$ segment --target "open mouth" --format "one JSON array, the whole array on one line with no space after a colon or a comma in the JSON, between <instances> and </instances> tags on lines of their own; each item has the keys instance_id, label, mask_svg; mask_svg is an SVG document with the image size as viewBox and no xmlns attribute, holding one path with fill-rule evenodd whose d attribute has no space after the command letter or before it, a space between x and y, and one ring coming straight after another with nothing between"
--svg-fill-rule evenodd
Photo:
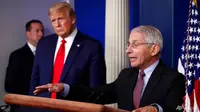
<instances>
[{"instance_id":1,"label":"open mouth","mask_svg":"<svg viewBox=\"0 0 200 112\"><path fill-rule=\"evenodd\" d=\"M132 61L136 60L136 57L129 57L130 61Z\"/></svg>"}]
</instances>

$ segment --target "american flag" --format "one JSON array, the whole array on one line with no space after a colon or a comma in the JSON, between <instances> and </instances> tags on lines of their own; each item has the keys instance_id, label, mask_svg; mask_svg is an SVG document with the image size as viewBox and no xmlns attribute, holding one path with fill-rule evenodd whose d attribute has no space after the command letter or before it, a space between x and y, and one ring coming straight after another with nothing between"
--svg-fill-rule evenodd
<instances>
[{"instance_id":1,"label":"american flag","mask_svg":"<svg viewBox=\"0 0 200 112\"><path fill-rule=\"evenodd\" d=\"M182 47L181 48L181 55L179 59L178 68L179 72L183 73L186 77L186 96L185 94L184 100L185 100L183 105L185 112L200 112L200 68L200 18L198 6L198 0L190 0L189 7L189 12L187 24L186 34L184 38Z\"/></svg>"}]
</instances>

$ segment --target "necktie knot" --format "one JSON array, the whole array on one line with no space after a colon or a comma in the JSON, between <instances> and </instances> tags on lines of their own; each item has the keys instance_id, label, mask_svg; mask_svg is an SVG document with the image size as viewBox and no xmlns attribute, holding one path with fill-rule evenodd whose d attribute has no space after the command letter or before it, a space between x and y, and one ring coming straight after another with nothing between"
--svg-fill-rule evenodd
<instances>
[{"instance_id":1,"label":"necktie knot","mask_svg":"<svg viewBox=\"0 0 200 112\"><path fill-rule=\"evenodd\" d=\"M64 43L65 45L66 41L64 39L61 41L63 45Z\"/></svg>"},{"instance_id":2,"label":"necktie knot","mask_svg":"<svg viewBox=\"0 0 200 112\"><path fill-rule=\"evenodd\" d=\"M146 75L145 74L143 70L141 72L140 70L139 77L142 78Z\"/></svg>"}]
</instances>

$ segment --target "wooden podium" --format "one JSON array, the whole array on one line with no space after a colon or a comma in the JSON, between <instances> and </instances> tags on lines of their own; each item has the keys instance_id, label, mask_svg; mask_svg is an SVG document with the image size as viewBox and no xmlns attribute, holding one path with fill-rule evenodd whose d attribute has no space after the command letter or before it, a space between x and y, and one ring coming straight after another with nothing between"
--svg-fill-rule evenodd
<instances>
[{"instance_id":1,"label":"wooden podium","mask_svg":"<svg viewBox=\"0 0 200 112\"><path fill-rule=\"evenodd\" d=\"M47 109L58 110L66 112L127 112L129 111L114 108L102 105L95 104L89 103L80 102L64 100L56 99L45 98L32 96L24 95L10 94L8 94L4 96L4 102L11 105L17 105L29 107L40 108Z\"/></svg>"}]
</instances>

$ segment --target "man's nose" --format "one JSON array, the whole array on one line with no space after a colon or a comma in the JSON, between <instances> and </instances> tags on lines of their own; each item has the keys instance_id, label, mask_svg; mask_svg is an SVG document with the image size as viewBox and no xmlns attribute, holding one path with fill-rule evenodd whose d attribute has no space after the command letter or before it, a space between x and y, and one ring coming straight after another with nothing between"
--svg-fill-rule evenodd
<instances>
[{"instance_id":1,"label":"man's nose","mask_svg":"<svg viewBox=\"0 0 200 112\"><path fill-rule=\"evenodd\" d=\"M60 23L57 19L55 22L56 27L59 27L60 25Z\"/></svg>"},{"instance_id":2,"label":"man's nose","mask_svg":"<svg viewBox=\"0 0 200 112\"><path fill-rule=\"evenodd\" d=\"M127 46L126 51L127 54L131 52L132 52L132 50L130 46Z\"/></svg>"}]
</instances>

